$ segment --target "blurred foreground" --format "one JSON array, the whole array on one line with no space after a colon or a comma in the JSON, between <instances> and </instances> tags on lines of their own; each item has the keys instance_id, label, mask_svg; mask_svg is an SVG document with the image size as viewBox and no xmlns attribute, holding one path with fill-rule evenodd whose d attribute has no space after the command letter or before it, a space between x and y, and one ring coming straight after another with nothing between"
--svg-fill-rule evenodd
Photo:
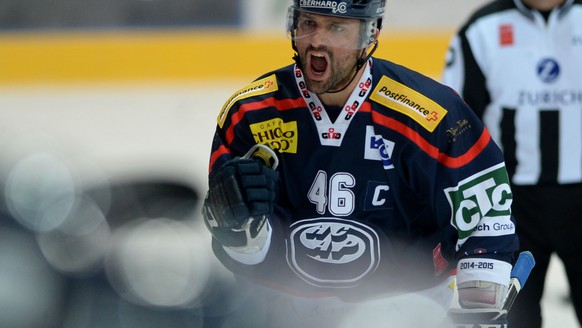
<instances>
[{"instance_id":1,"label":"blurred foreground","mask_svg":"<svg viewBox=\"0 0 582 328\"><path fill-rule=\"evenodd\" d=\"M174 95L150 96L130 90L118 94L121 98L54 88L40 87L31 92L10 91L0 97L0 151L3 155L0 161L0 296L0 327L216 327L229 309L227 305L233 297L228 295L230 276L219 267L209 248L210 238L202 224L199 208L203 192L206 156L190 150L199 142L180 134L179 126L166 125L153 117L151 108L160 106L168 116L179 121ZM181 142L185 158L196 158L190 161L173 157L171 143ZM144 134L159 140L158 144L143 138Z\"/></svg>"}]
</instances>

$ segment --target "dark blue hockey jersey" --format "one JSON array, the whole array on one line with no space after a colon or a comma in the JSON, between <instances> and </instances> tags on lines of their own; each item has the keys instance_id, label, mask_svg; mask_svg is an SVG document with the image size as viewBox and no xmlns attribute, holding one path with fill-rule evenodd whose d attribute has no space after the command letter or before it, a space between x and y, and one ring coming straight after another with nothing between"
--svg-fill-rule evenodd
<instances>
[{"instance_id":1,"label":"dark blue hockey jersey","mask_svg":"<svg viewBox=\"0 0 582 328\"><path fill-rule=\"evenodd\" d=\"M347 297L362 297L431 287L451 273L459 259L468 257L487 258L511 262L518 243L510 208L512 196L501 152L481 122L453 90L409 69L374 57L369 62L363 77L335 121L314 94L309 93L303 81L301 69L291 65L267 74L234 94L226 103L220 112L210 160L210 176L229 159L243 155L256 143L266 144L276 151L279 159L279 192L275 213L268 219L273 233L267 255L261 263L246 264L233 259L217 241L213 240L213 250L222 263L233 272L270 286L313 296L331 294ZM492 270L486 266L474 270Z\"/></svg>"}]
</instances>

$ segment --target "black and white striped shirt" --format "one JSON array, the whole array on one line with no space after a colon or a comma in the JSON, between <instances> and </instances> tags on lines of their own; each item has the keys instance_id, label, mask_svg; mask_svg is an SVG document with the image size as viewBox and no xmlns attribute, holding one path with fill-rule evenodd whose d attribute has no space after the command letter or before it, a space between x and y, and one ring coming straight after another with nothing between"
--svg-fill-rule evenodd
<instances>
[{"instance_id":1,"label":"black and white striped shirt","mask_svg":"<svg viewBox=\"0 0 582 328\"><path fill-rule=\"evenodd\" d=\"M563 5L553 10L546 18L537 11L528 9L520 0L496 0L476 11L454 37L451 43L442 82L457 90L478 115L482 118L494 139L504 151L508 171L515 185L557 184L582 183L582 0L566 0Z\"/></svg>"}]
</instances>

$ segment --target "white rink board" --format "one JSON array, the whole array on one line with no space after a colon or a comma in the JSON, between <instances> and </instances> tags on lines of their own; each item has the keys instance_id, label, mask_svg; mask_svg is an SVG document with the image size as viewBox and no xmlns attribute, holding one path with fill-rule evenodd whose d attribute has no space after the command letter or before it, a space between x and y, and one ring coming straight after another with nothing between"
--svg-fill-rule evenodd
<instances>
[{"instance_id":1,"label":"white rink board","mask_svg":"<svg viewBox=\"0 0 582 328\"><path fill-rule=\"evenodd\" d=\"M0 149L3 155L0 170L27 150L44 145L64 158L71 164L82 182L92 180L94 172L114 177L146 174L179 177L198 184L201 190L206 190L206 176L210 145L215 123L215 117L224 102L232 92L244 85L246 81L224 81L207 85L197 83L169 85L140 84L136 85L26 86L15 87L5 86L0 89ZM554 259L551 264L543 305L545 321L544 328L573 328L578 327L570 304L564 302L567 292L567 285L561 264Z\"/></svg>"}]
</instances>

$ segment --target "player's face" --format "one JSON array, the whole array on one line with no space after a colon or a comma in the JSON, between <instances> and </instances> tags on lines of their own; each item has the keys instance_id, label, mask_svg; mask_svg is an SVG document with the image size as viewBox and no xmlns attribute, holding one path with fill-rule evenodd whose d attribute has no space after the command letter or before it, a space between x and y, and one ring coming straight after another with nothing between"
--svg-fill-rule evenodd
<instances>
[{"instance_id":1,"label":"player's face","mask_svg":"<svg viewBox=\"0 0 582 328\"><path fill-rule=\"evenodd\" d=\"M361 24L359 20L304 13L298 17L295 42L302 64L308 89L317 94L325 93L342 87L352 79L356 63L362 52L360 34Z\"/></svg>"}]
</instances>

